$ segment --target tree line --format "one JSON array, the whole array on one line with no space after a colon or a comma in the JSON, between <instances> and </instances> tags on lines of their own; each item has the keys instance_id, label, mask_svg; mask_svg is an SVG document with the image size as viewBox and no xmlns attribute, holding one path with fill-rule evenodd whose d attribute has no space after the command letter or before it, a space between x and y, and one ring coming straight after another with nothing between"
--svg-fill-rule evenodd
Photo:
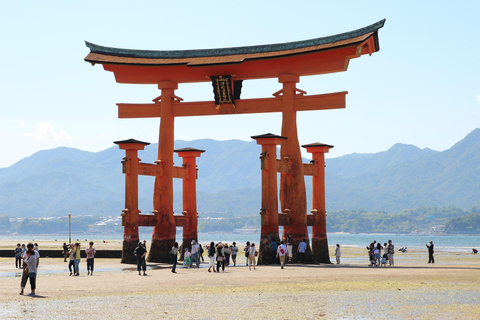
<instances>
[{"instance_id":1,"label":"tree line","mask_svg":"<svg viewBox=\"0 0 480 320\"><path fill-rule=\"evenodd\" d=\"M480 234L480 207L475 207L469 210L464 210L454 207L445 207L441 208L433 207L422 207L415 209L406 209L394 214L383 211L377 212L371 212L364 210L351 210L333 211L327 213L327 232L365 233L409 233L413 231L428 232L437 226L444 226L443 232L453 234ZM67 233L69 229L68 218L64 217L54 218L11 218L3 213L0 217L0 234L44 234ZM235 217L232 212L209 214L208 218L200 216L198 224L198 231L203 233L214 232L222 232L229 233L246 226L257 227L260 231L260 215L241 217ZM122 233L123 229L119 219L113 219L109 217L77 216L72 218L71 223L72 232L95 233L99 232Z\"/></svg>"}]
</instances>

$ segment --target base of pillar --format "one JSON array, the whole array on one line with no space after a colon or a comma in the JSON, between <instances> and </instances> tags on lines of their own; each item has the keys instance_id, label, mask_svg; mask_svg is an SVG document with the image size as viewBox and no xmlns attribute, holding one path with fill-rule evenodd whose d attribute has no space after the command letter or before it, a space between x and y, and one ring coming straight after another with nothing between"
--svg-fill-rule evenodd
<instances>
[{"instance_id":1,"label":"base of pillar","mask_svg":"<svg viewBox=\"0 0 480 320\"><path fill-rule=\"evenodd\" d=\"M168 240L152 240L151 246L150 249L147 260L149 262L153 262L172 263L170 256L170 253L172 248L175 241L175 239L170 239Z\"/></svg>"},{"instance_id":2,"label":"base of pillar","mask_svg":"<svg viewBox=\"0 0 480 320\"><path fill-rule=\"evenodd\" d=\"M261 241L261 242L258 249L258 256L257 265L268 265L272 264L271 261L270 243L268 241L264 243L264 242Z\"/></svg>"},{"instance_id":3,"label":"base of pillar","mask_svg":"<svg viewBox=\"0 0 480 320\"><path fill-rule=\"evenodd\" d=\"M138 247L139 240L138 239L136 240L128 240L130 241L125 240L123 241L122 254L121 263L134 264L138 263L137 262L135 254L134 256L134 251L136 247Z\"/></svg>"},{"instance_id":4,"label":"base of pillar","mask_svg":"<svg viewBox=\"0 0 480 320\"><path fill-rule=\"evenodd\" d=\"M329 256L328 242L327 239L323 239L319 240L314 238L313 240L312 238L312 248L313 254L316 260L320 263L331 264L331 262Z\"/></svg>"},{"instance_id":5,"label":"base of pillar","mask_svg":"<svg viewBox=\"0 0 480 320\"><path fill-rule=\"evenodd\" d=\"M257 264L260 265L271 265L277 261L278 259L274 258L272 262L272 254L270 250L270 246L273 238L277 242L277 246L280 245L279 240L279 236L278 232L270 232L272 233L268 233L261 235L260 243L256 244L256 247L258 251L258 255ZM275 251L275 255L276 257L276 253Z\"/></svg>"}]
</instances>

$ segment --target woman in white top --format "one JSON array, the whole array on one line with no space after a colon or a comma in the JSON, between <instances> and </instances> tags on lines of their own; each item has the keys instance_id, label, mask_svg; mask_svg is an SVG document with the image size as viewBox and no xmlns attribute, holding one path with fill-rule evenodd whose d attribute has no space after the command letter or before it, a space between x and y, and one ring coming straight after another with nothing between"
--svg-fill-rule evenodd
<instances>
[{"instance_id":1,"label":"woman in white top","mask_svg":"<svg viewBox=\"0 0 480 320\"><path fill-rule=\"evenodd\" d=\"M251 243L251 244L248 250L249 250L249 270L251 270L251 267L253 263L253 268L255 271L255 252L256 252L255 248L255 244L253 243Z\"/></svg>"}]
</instances>

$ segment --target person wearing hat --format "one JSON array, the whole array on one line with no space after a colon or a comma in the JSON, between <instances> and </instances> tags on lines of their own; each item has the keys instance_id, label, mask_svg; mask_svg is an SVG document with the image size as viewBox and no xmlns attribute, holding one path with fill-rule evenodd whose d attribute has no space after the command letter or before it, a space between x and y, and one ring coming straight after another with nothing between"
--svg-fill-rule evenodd
<instances>
[{"instance_id":1,"label":"person wearing hat","mask_svg":"<svg viewBox=\"0 0 480 320\"><path fill-rule=\"evenodd\" d=\"M143 246L143 243L139 241L137 249L136 247L133 254L136 256L137 262L137 269L140 276L141 274L141 270L143 270L143 275L146 276L146 263L145 258L146 254L146 250Z\"/></svg>"},{"instance_id":2,"label":"person wearing hat","mask_svg":"<svg viewBox=\"0 0 480 320\"><path fill-rule=\"evenodd\" d=\"M434 258L433 256L434 252L434 248L433 241L430 241L430 245L426 244L426 246L428 249L429 256L429 260L428 263L434 263Z\"/></svg>"}]
</instances>

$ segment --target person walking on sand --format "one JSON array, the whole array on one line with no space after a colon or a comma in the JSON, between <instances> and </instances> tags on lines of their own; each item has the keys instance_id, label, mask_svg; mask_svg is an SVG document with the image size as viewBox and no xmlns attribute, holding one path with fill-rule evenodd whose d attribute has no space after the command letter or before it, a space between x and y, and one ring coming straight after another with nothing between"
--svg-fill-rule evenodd
<instances>
[{"instance_id":1,"label":"person walking on sand","mask_svg":"<svg viewBox=\"0 0 480 320\"><path fill-rule=\"evenodd\" d=\"M275 240L276 239L272 239L272 240L270 244L270 263L271 265L275 265L276 264L277 248L277 244Z\"/></svg>"},{"instance_id":2,"label":"person walking on sand","mask_svg":"<svg viewBox=\"0 0 480 320\"><path fill-rule=\"evenodd\" d=\"M231 249L230 248L228 245L228 243L224 243L223 248L224 246L224 253L225 257L224 262L225 266L228 267L230 262Z\"/></svg>"},{"instance_id":3,"label":"person walking on sand","mask_svg":"<svg viewBox=\"0 0 480 320\"><path fill-rule=\"evenodd\" d=\"M433 241L430 241L430 245L426 245L426 246L428 249L429 259L428 263L434 263L434 255L433 257L434 251L434 246Z\"/></svg>"},{"instance_id":4,"label":"person walking on sand","mask_svg":"<svg viewBox=\"0 0 480 320\"><path fill-rule=\"evenodd\" d=\"M374 264L376 267L380 266L381 262L381 256L382 248L380 243L377 243L376 249L375 247L374 250Z\"/></svg>"},{"instance_id":5,"label":"person walking on sand","mask_svg":"<svg viewBox=\"0 0 480 320\"><path fill-rule=\"evenodd\" d=\"M233 242L231 248L231 255L232 261L234 264L235 267L236 265L236 260L238 251L238 247L236 246L236 242Z\"/></svg>"},{"instance_id":6,"label":"person walking on sand","mask_svg":"<svg viewBox=\"0 0 480 320\"><path fill-rule=\"evenodd\" d=\"M70 276L75 273L75 246L72 244L70 244L69 259L69 261L68 268L70 272Z\"/></svg>"},{"instance_id":7,"label":"person walking on sand","mask_svg":"<svg viewBox=\"0 0 480 320\"><path fill-rule=\"evenodd\" d=\"M22 268L22 250L20 242L19 244L18 242L17 246L14 251L15 257L15 268Z\"/></svg>"},{"instance_id":8,"label":"person walking on sand","mask_svg":"<svg viewBox=\"0 0 480 320\"><path fill-rule=\"evenodd\" d=\"M300 260L301 264L304 264L304 260L306 248L307 248L306 239L303 239L302 242L299 243L298 249L298 253L300 257Z\"/></svg>"},{"instance_id":9,"label":"person walking on sand","mask_svg":"<svg viewBox=\"0 0 480 320\"><path fill-rule=\"evenodd\" d=\"M203 256L204 250L201 244L202 243L198 243L199 249L199 255L201 262L204 262L204 258Z\"/></svg>"},{"instance_id":10,"label":"person walking on sand","mask_svg":"<svg viewBox=\"0 0 480 320\"><path fill-rule=\"evenodd\" d=\"M253 268L255 271L255 263L256 263L255 259L256 253L255 244L253 243L252 242L249 248L249 270L251 270L252 263L253 264Z\"/></svg>"},{"instance_id":11,"label":"person walking on sand","mask_svg":"<svg viewBox=\"0 0 480 320\"><path fill-rule=\"evenodd\" d=\"M246 245L244 249L246 260L246 266L248 266L249 260L249 254L250 242L248 241L247 240Z\"/></svg>"},{"instance_id":12,"label":"person walking on sand","mask_svg":"<svg viewBox=\"0 0 480 320\"><path fill-rule=\"evenodd\" d=\"M81 258L81 244L77 242L76 244L75 242L75 257L74 274L75 276L79 276L79 265Z\"/></svg>"},{"instance_id":13,"label":"person walking on sand","mask_svg":"<svg viewBox=\"0 0 480 320\"><path fill-rule=\"evenodd\" d=\"M171 272L173 273L177 273L175 272L178 258L178 251L179 247L178 242L175 242L171 250L170 255L172 262L172 268Z\"/></svg>"},{"instance_id":14,"label":"person walking on sand","mask_svg":"<svg viewBox=\"0 0 480 320\"><path fill-rule=\"evenodd\" d=\"M394 246L392 242L392 240L388 240L388 256L389 266L394 266L394 252L395 254Z\"/></svg>"},{"instance_id":15,"label":"person walking on sand","mask_svg":"<svg viewBox=\"0 0 480 320\"><path fill-rule=\"evenodd\" d=\"M193 263L193 262L195 259L196 267L199 268L199 262L200 264L199 255L199 247L195 240L194 239L191 243L192 247L191 248L191 260L190 267L192 267Z\"/></svg>"},{"instance_id":16,"label":"person walking on sand","mask_svg":"<svg viewBox=\"0 0 480 320\"><path fill-rule=\"evenodd\" d=\"M209 272L211 272L212 267L213 268L213 272L216 272L215 267L215 245L213 241L212 241L208 247L209 268L208 271Z\"/></svg>"},{"instance_id":17,"label":"person walking on sand","mask_svg":"<svg viewBox=\"0 0 480 320\"><path fill-rule=\"evenodd\" d=\"M25 272L26 274L27 272L30 283L31 289L31 293L27 295L29 296L35 296L36 284L37 262L37 260L35 256L35 251L32 249L26 251L27 260L26 261L26 265ZM21 294L23 294L23 287L22 290Z\"/></svg>"},{"instance_id":18,"label":"person walking on sand","mask_svg":"<svg viewBox=\"0 0 480 320\"><path fill-rule=\"evenodd\" d=\"M338 264L340 264L340 260L341 254L340 245L338 244L336 244L335 252L336 262Z\"/></svg>"},{"instance_id":19,"label":"person walking on sand","mask_svg":"<svg viewBox=\"0 0 480 320\"><path fill-rule=\"evenodd\" d=\"M67 258L69 257L69 248L67 244L65 243L63 243L63 248L64 262L67 262Z\"/></svg>"},{"instance_id":20,"label":"person walking on sand","mask_svg":"<svg viewBox=\"0 0 480 320\"><path fill-rule=\"evenodd\" d=\"M220 268L221 265L222 267L222 272L226 271L225 270L224 257L224 252L222 243L219 243L216 248L216 253L217 269L217 273L219 272Z\"/></svg>"},{"instance_id":21,"label":"person walking on sand","mask_svg":"<svg viewBox=\"0 0 480 320\"><path fill-rule=\"evenodd\" d=\"M38 270L38 268L40 260L40 255L38 251L34 251L33 249L34 247L33 243L28 243L27 245L27 249L22 257L23 257L23 266L24 270L22 273L21 284L21 288L20 295L23 295L24 291L24 289L28 280L29 276L27 268L27 262L28 258L27 255L27 251L29 251L33 250L33 251L35 257L36 261L35 270Z\"/></svg>"},{"instance_id":22,"label":"person walking on sand","mask_svg":"<svg viewBox=\"0 0 480 320\"><path fill-rule=\"evenodd\" d=\"M191 258L192 256L188 248L185 248L184 257L184 268L189 268L191 266L192 258Z\"/></svg>"},{"instance_id":23,"label":"person walking on sand","mask_svg":"<svg viewBox=\"0 0 480 320\"><path fill-rule=\"evenodd\" d=\"M137 262L137 270L139 275L141 275L141 271L143 271L143 275L146 276L146 263L145 258L146 254L146 250L143 246L143 242L139 242L137 247L134 250L134 255L136 256Z\"/></svg>"},{"instance_id":24,"label":"person walking on sand","mask_svg":"<svg viewBox=\"0 0 480 320\"><path fill-rule=\"evenodd\" d=\"M287 242L288 258L288 262L291 262L293 257L293 245L294 241L293 237L291 233L288 233L287 236Z\"/></svg>"},{"instance_id":25,"label":"person walking on sand","mask_svg":"<svg viewBox=\"0 0 480 320\"><path fill-rule=\"evenodd\" d=\"M91 241L89 244L89 248L88 248L85 250L87 258L86 263L87 261L87 275L89 275L93 276L94 264L94 257L96 253L96 249L92 247L94 243Z\"/></svg>"},{"instance_id":26,"label":"person walking on sand","mask_svg":"<svg viewBox=\"0 0 480 320\"><path fill-rule=\"evenodd\" d=\"M280 261L281 269L284 269L285 262L288 249L287 248L284 243L284 241L281 241L280 244L277 249L277 257L278 257Z\"/></svg>"}]
</instances>

